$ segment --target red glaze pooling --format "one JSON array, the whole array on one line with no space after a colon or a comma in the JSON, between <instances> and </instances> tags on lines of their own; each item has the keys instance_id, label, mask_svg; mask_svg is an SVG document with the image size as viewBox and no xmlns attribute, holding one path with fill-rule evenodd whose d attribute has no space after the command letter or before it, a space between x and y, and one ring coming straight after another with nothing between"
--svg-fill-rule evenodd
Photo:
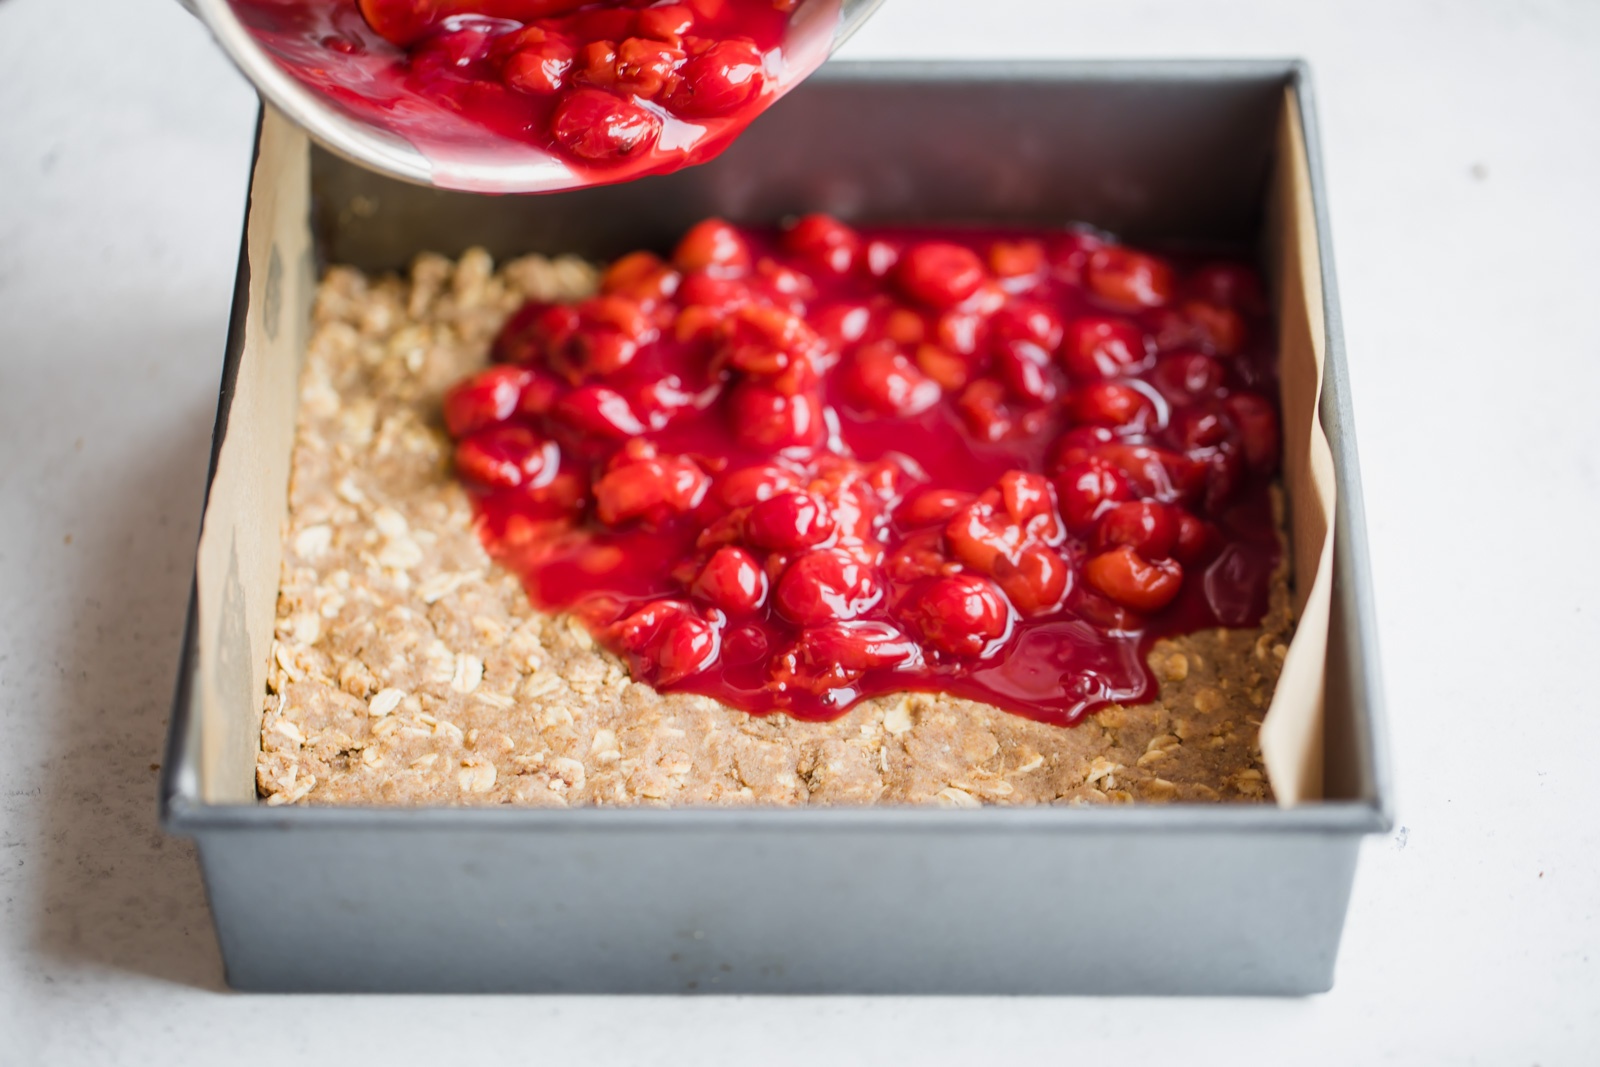
<instances>
[{"instance_id":1,"label":"red glaze pooling","mask_svg":"<svg viewBox=\"0 0 1600 1067\"><path fill-rule=\"evenodd\" d=\"M489 162L504 174L507 190L603 184L664 172L715 157L765 108L825 57L838 0L805 0L805 18L798 0L229 0L254 37L291 75L353 116L406 139L434 163L436 184L493 189L474 167Z\"/></svg>"},{"instance_id":2,"label":"red glaze pooling","mask_svg":"<svg viewBox=\"0 0 1600 1067\"><path fill-rule=\"evenodd\" d=\"M518 574L542 609L573 611L651 685L712 696L751 712L831 719L862 698L912 689L960 694L1047 722L1070 724L1106 701L1139 702L1155 695L1144 654L1157 636L1260 622L1279 552L1269 495L1280 452L1274 354L1260 286L1252 269L1234 262L1175 260L1129 249L1087 232L859 231L814 215L781 232L741 230L712 219L689 231L669 262L639 251L610 266L600 295L572 306L529 303L509 320L495 345L496 365L455 387L443 405L460 475L473 493L485 546Z\"/></svg>"}]
</instances>

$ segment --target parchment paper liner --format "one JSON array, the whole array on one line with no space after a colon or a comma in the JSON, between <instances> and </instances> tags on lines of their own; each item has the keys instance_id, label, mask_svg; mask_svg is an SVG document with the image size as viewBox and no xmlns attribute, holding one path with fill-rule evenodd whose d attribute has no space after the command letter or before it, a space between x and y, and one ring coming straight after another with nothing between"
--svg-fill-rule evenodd
<instances>
[{"instance_id":1,"label":"parchment paper liner","mask_svg":"<svg viewBox=\"0 0 1600 1067\"><path fill-rule=\"evenodd\" d=\"M1336 487L1331 450L1320 420L1325 344L1320 256L1303 131L1293 89L1287 90L1281 114L1268 224L1270 268L1278 304L1281 394L1284 418L1284 480L1287 486L1297 628L1260 733L1263 757L1278 804L1288 807L1321 797L1323 774L1323 708L1329 624Z\"/></svg>"}]
</instances>

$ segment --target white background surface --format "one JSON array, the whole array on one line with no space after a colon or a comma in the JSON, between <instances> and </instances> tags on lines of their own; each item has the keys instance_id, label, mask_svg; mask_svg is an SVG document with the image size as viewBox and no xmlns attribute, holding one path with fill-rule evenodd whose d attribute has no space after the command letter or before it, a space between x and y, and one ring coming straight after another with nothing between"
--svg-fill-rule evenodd
<instances>
[{"instance_id":1,"label":"white background surface","mask_svg":"<svg viewBox=\"0 0 1600 1067\"><path fill-rule=\"evenodd\" d=\"M255 100L205 35L171 0L0 1L0 1064L488 1063L789 1064L1058 1062L1600 1064L1600 720L1593 677L1600 658L1600 418L1600 265L1600 3L1234 0L893 0L847 52L854 57L1307 56L1315 67L1369 515L1402 827L1365 850L1333 994L1288 1001L252 997L226 992L193 855L155 828L155 782L190 575L239 232Z\"/></svg>"}]
</instances>

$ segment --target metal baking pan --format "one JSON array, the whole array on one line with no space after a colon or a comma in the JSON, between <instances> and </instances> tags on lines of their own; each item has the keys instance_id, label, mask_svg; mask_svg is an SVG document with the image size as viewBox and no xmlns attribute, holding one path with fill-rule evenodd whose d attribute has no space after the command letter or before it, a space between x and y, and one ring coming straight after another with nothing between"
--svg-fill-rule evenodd
<instances>
[{"instance_id":1,"label":"metal baking pan","mask_svg":"<svg viewBox=\"0 0 1600 1067\"><path fill-rule=\"evenodd\" d=\"M202 548L161 789L164 827L196 841L230 984L244 990L857 993L1304 994L1329 989L1361 839L1391 826L1391 805L1360 489L1308 72L1297 62L832 65L778 106L714 164L618 187L539 198L497 199L414 188L366 172L317 149L275 115L263 121L223 380ZM295 395L292 367L266 390L267 352L302 344L317 264L397 269L419 251L572 252L598 257L669 239L708 213L756 222L815 208L876 221L1092 222L1138 240L1265 242L1268 192L1291 153L1308 178L1326 352L1323 415L1340 482L1327 682L1323 801L1302 806L920 809L591 810L268 808L254 799L265 645L251 635L271 632ZM265 170L267 152L290 163Z\"/></svg>"}]
</instances>

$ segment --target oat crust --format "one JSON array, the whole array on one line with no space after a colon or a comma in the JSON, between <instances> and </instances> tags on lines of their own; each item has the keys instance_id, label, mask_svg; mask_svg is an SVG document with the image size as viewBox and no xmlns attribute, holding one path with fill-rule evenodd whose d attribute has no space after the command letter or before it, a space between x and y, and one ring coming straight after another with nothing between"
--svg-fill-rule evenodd
<instances>
[{"instance_id":1,"label":"oat crust","mask_svg":"<svg viewBox=\"0 0 1600 1067\"><path fill-rule=\"evenodd\" d=\"M637 682L574 621L535 612L517 578L489 560L475 533L470 502L448 472L449 442L437 414L444 389L485 362L495 330L525 298L571 299L593 291L597 273L582 261L527 257L495 269L488 254L473 249L456 262L432 254L419 257L407 278L369 279L351 268L331 268L319 287L301 393L279 600L257 771L258 792L267 804L677 805L930 803L948 805L1268 800L1257 737L1292 630L1283 567L1262 629L1213 630L1157 643L1149 658L1161 685L1158 701L1137 707L1109 706L1075 729L1042 725L972 701L919 694L874 698L831 724L749 716L701 696L661 694Z\"/></svg>"}]
</instances>

